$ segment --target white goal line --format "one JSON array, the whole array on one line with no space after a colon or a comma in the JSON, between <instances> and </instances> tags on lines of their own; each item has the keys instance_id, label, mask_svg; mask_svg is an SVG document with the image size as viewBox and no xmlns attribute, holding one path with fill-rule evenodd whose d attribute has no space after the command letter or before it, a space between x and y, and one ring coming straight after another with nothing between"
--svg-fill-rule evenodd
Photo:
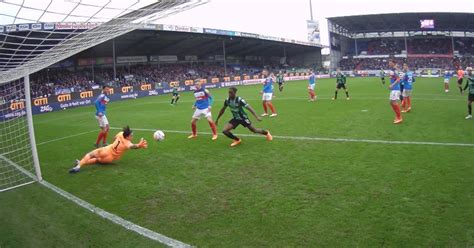
<instances>
[{"instance_id":1,"label":"white goal line","mask_svg":"<svg viewBox=\"0 0 474 248\"><path fill-rule=\"evenodd\" d=\"M297 136L293 136L271 135L277 139L295 140L312 141L318 141L341 142L367 143L390 144L418 145L446 146L453 146L470 147L474 147L474 144L470 143L461 143L441 142L419 141L407 141L385 140L357 139L353 138L338 138L316 137ZM170 130L162 130L165 132L174 133L187 134L191 131ZM262 137L262 135L250 134L235 134L236 136L249 137ZM136 128L132 128L132 130L143 131L148 131L152 132L157 130L152 129ZM198 132L201 134L210 135L213 133L207 132ZM115 127L111 127L110 129L121 130L122 128Z\"/></svg>"},{"instance_id":2,"label":"white goal line","mask_svg":"<svg viewBox=\"0 0 474 248\"><path fill-rule=\"evenodd\" d=\"M95 214L101 216L101 217L121 226L126 229L134 232L145 237L159 242L165 245L171 247L182 248L193 247L190 245L182 242L168 237L163 235L124 219L116 215L106 211L91 204L75 196L44 180L42 180L37 182L49 189L67 199ZM37 181L36 176L2 155L0 155L0 159L2 159L32 179L32 181L21 185L29 184Z\"/></svg>"}]
</instances>

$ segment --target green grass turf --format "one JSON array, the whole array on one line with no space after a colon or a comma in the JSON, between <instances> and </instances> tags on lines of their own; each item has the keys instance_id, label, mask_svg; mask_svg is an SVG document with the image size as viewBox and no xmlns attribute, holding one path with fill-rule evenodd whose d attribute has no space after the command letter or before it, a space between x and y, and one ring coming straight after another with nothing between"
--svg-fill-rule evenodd
<instances>
[{"instance_id":1,"label":"green grass turf","mask_svg":"<svg viewBox=\"0 0 474 248\"><path fill-rule=\"evenodd\" d=\"M473 147L379 144L277 139L269 143L262 137L243 137L242 145L235 148L228 147L231 141L222 135L213 143L208 135L201 135L195 140L186 140L186 134L168 132L165 142L151 142L152 131L135 131L135 140L141 137L149 138L149 149L128 152L118 163L106 166L92 166L75 175L69 175L67 171L75 158L79 158L91 149L97 134L93 106L34 116L38 143L84 132L90 132L79 136L39 145L38 150L45 179L95 205L145 227L190 244L207 247L318 246L448 246L466 247L474 245L474 203L473 198L474 172L472 160ZM319 80L316 91L320 99L314 103L307 102L306 82L288 82L283 93L276 93L274 104L280 115L275 119L266 118L261 122L254 121L255 126L271 129L273 135L290 136L466 143L474 144L474 122L463 120L466 113L466 96L460 96L452 79L450 94L444 93L442 79L417 79L412 100L413 112L404 115L405 122L401 125L392 125L393 113L388 102L388 89L376 78L349 78L348 83L352 99L346 102L343 91L339 92L340 100L331 101L335 84L333 79ZM193 100L191 94L183 93L178 107L169 106L170 95L109 103L108 118L113 128L128 125L135 128L189 131ZM262 109L259 92L260 86L239 87L239 93L261 114ZM227 89L211 90L215 97L214 118L224 101ZM77 223L88 229L90 217L77 216ZM199 131L210 132L208 125L203 119L198 126ZM24 222L12 223L13 230L21 232ZM56 214L52 208L39 209L43 215ZM217 128L221 129L230 116L228 111ZM234 132L249 134L248 130L240 127ZM56 205L55 198L43 204ZM123 239L123 246L129 244L127 239Z\"/></svg>"}]
</instances>

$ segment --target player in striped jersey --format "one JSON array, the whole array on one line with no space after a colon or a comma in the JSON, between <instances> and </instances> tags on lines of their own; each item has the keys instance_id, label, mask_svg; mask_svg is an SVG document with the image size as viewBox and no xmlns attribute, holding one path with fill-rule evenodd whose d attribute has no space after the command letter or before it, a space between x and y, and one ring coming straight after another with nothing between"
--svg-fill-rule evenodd
<instances>
[{"instance_id":1,"label":"player in striped jersey","mask_svg":"<svg viewBox=\"0 0 474 248\"><path fill-rule=\"evenodd\" d=\"M93 145L97 148L100 147L100 143L102 140L102 146L107 146L107 138L109 130L109 123L106 114L106 107L110 100L107 96L109 92L109 87L107 86L103 86L102 91L102 92L97 98L95 101L95 106L96 110L95 117L97 120L99 125L100 131L97 138L96 143Z\"/></svg>"},{"instance_id":2,"label":"player in striped jersey","mask_svg":"<svg viewBox=\"0 0 474 248\"><path fill-rule=\"evenodd\" d=\"M403 80L404 84L404 88L402 93L403 97L402 104L402 109L403 107L402 113L410 112L411 110L411 97L413 88L413 84L415 80L414 72L409 70L409 66L405 63L403 66L404 74Z\"/></svg>"},{"instance_id":3,"label":"player in striped jersey","mask_svg":"<svg viewBox=\"0 0 474 248\"><path fill-rule=\"evenodd\" d=\"M389 87L390 91L390 103L392 108L395 113L396 117L395 116L394 124L398 124L402 123L401 111L399 103L401 93L400 82L399 72L398 72L396 63L390 59L389 64L390 70L389 74L390 78L390 83Z\"/></svg>"},{"instance_id":4,"label":"player in striped jersey","mask_svg":"<svg viewBox=\"0 0 474 248\"><path fill-rule=\"evenodd\" d=\"M279 71L279 72L276 77L276 80L279 86L279 91L282 92L284 87L284 76L282 72L283 71Z\"/></svg>"},{"instance_id":5,"label":"player in striped jersey","mask_svg":"<svg viewBox=\"0 0 474 248\"><path fill-rule=\"evenodd\" d=\"M240 144L242 140L234 135L231 131L240 125L244 126L254 133L265 135L268 141L271 141L273 138L268 130L258 129L253 126L246 113L244 110L244 108L251 112L254 117L259 121L261 121L261 119L256 113L250 105L242 98L237 96L237 88L233 87L230 87L228 93L228 98L225 100L223 108L221 109L215 122L217 126L219 121L219 120L224 113L227 107L229 107L232 113L233 117L226 125L222 133L231 139L234 140L230 147L236 146Z\"/></svg>"},{"instance_id":6,"label":"player in striped jersey","mask_svg":"<svg viewBox=\"0 0 474 248\"><path fill-rule=\"evenodd\" d=\"M337 68L336 79L336 86L335 95L332 99L332 100L336 100L337 99L338 91L342 88L343 88L346 94L347 100L350 100L348 90L346 86L346 77L340 70L340 68Z\"/></svg>"},{"instance_id":7,"label":"player in striped jersey","mask_svg":"<svg viewBox=\"0 0 474 248\"><path fill-rule=\"evenodd\" d=\"M212 97L209 91L205 89L201 82L197 82L195 86L194 96L196 100L193 108L195 111L192 117L191 125L192 127L192 134L187 138L191 139L197 137L197 122L203 115L207 119L213 133L212 140L216 140L218 137L217 133L216 126L212 118L211 109L212 101L213 103Z\"/></svg>"}]
</instances>

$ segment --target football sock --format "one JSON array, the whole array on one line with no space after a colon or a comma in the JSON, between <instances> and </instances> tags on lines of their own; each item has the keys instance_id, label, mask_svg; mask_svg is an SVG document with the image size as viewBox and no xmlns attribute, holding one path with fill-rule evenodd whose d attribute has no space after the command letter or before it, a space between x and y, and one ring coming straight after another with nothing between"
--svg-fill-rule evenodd
<instances>
[{"instance_id":1,"label":"football sock","mask_svg":"<svg viewBox=\"0 0 474 248\"><path fill-rule=\"evenodd\" d=\"M107 143L108 129L107 129L103 132L102 139L102 143L105 144Z\"/></svg>"},{"instance_id":2,"label":"football sock","mask_svg":"<svg viewBox=\"0 0 474 248\"><path fill-rule=\"evenodd\" d=\"M176 105L177 103L180 98L179 95L177 98L176 96L175 103Z\"/></svg>"},{"instance_id":3,"label":"football sock","mask_svg":"<svg viewBox=\"0 0 474 248\"><path fill-rule=\"evenodd\" d=\"M197 135L197 127L195 123L192 123L192 133L193 135Z\"/></svg>"},{"instance_id":4,"label":"football sock","mask_svg":"<svg viewBox=\"0 0 474 248\"><path fill-rule=\"evenodd\" d=\"M103 135L104 135L102 130L101 130L98 135L96 142L97 146L99 144L102 139Z\"/></svg>"},{"instance_id":5,"label":"football sock","mask_svg":"<svg viewBox=\"0 0 474 248\"><path fill-rule=\"evenodd\" d=\"M460 91L461 94L463 90L462 87L462 86L458 86Z\"/></svg>"},{"instance_id":6,"label":"football sock","mask_svg":"<svg viewBox=\"0 0 474 248\"><path fill-rule=\"evenodd\" d=\"M398 119L402 119L401 118L400 106L397 104L390 104L392 105L392 109L393 109L396 115L397 120Z\"/></svg>"},{"instance_id":7,"label":"football sock","mask_svg":"<svg viewBox=\"0 0 474 248\"><path fill-rule=\"evenodd\" d=\"M472 115L472 104L468 104L468 114L471 115Z\"/></svg>"},{"instance_id":8,"label":"football sock","mask_svg":"<svg viewBox=\"0 0 474 248\"><path fill-rule=\"evenodd\" d=\"M264 113L267 113L268 111L267 107L267 103L265 102L263 103Z\"/></svg>"},{"instance_id":9,"label":"football sock","mask_svg":"<svg viewBox=\"0 0 474 248\"><path fill-rule=\"evenodd\" d=\"M406 97L402 102L402 108L405 109L406 109L407 102Z\"/></svg>"},{"instance_id":10,"label":"football sock","mask_svg":"<svg viewBox=\"0 0 474 248\"><path fill-rule=\"evenodd\" d=\"M407 100L408 108L411 108L411 97L408 96L407 98L406 96Z\"/></svg>"},{"instance_id":11,"label":"football sock","mask_svg":"<svg viewBox=\"0 0 474 248\"><path fill-rule=\"evenodd\" d=\"M338 91L335 91L335 95L334 98L337 99Z\"/></svg>"},{"instance_id":12,"label":"football sock","mask_svg":"<svg viewBox=\"0 0 474 248\"><path fill-rule=\"evenodd\" d=\"M212 121L208 121L209 124L211 128L213 135L216 135L217 133L216 126L214 122Z\"/></svg>"},{"instance_id":13,"label":"football sock","mask_svg":"<svg viewBox=\"0 0 474 248\"><path fill-rule=\"evenodd\" d=\"M268 105L274 115L276 113L275 109L272 103L268 103Z\"/></svg>"},{"instance_id":14,"label":"football sock","mask_svg":"<svg viewBox=\"0 0 474 248\"><path fill-rule=\"evenodd\" d=\"M347 98L349 98L349 92L347 90L346 93Z\"/></svg>"},{"instance_id":15,"label":"football sock","mask_svg":"<svg viewBox=\"0 0 474 248\"><path fill-rule=\"evenodd\" d=\"M238 140L240 139L236 137L232 132L228 131L223 131L223 134L229 138L237 141Z\"/></svg>"},{"instance_id":16,"label":"football sock","mask_svg":"<svg viewBox=\"0 0 474 248\"><path fill-rule=\"evenodd\" d=\"M173 104L175 100L174 97L173 99L172 97L171 104Z\"/></svg>"}]
</instances>

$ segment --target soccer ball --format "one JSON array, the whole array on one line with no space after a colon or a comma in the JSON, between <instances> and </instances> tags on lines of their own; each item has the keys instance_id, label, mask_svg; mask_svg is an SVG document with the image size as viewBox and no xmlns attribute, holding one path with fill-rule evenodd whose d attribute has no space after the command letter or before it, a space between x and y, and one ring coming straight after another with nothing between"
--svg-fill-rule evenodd
<instances>
[{"instance_id":1,"label":"soccer ball","mask_svg":"<svg viewBox=\"0 0 474 248\"><path fill-rule=\"evenodd\" d=\"M165 139L165 135L163 131L159 130L158 129L155 133L154 131L153 137L155 141L161 141Z\"/></svg>"}]
</instances>

